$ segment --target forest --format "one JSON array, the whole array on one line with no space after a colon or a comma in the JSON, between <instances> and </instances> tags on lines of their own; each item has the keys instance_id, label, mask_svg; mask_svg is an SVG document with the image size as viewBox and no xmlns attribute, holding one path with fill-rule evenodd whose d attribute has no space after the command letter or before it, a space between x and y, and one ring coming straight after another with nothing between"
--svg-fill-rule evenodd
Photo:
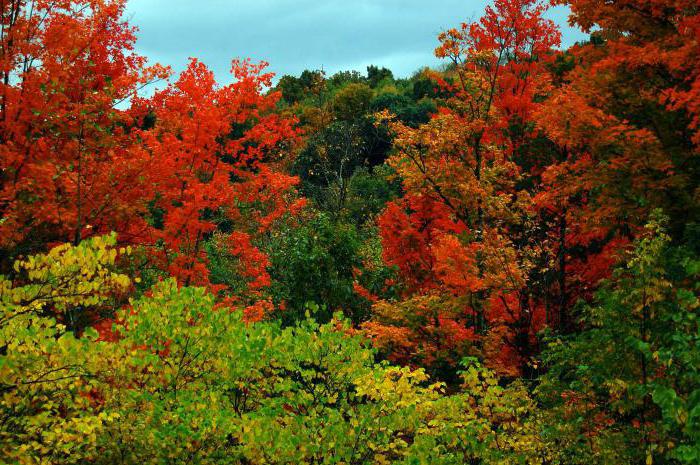
<instances>
[{"instance_id":1,"label":"forest","mask_svg":"<svg viewBox=\"0 0 700 465\"><path fill-rule=\"evenodd\" d=\"M321 69L275 77L264 62L232 60L230 83L219 83L211 69L194 57L180 74L135 52L138 32L125 15L126 0L0 0L0 463L9 465L108 464L374 464L653 465L700 464L700 4L695 0L493 0L480 17L467 21L458 14L435 38L435 54L444 64L401 78L380 65L329 75ZM560 29L546 14L553 5L566 5L571 24L590 34L588 40L563 48Z\"/></svg>"}]
</instances>

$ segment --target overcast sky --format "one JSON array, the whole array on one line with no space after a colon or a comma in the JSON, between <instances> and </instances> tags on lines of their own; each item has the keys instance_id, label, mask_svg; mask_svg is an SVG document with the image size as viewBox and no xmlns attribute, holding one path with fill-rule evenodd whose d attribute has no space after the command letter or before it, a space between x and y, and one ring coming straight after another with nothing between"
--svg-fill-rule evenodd
<instances>
[{"instance_id":1,"label":"overcast sky","mask_svg":"<svg viewBox=\"0 0 700 465\"><path fill-rule=\"evenodd\" d=\"M408 76L421 67L440 64L433 55L438 32L480 16L487 1L483 0L129 0L127 16L131 23L139 28L137 51L155 62L172 66L176 72L182 69L189 57L197 57L215 71L220 82L229 82L230 61L236 57L269 61L271 70L279 75L288 74L297 75L305 69L324 69L330 75L340 70L358 70L364 72L367 65L373 64L390 68L398 78ZM562 26L564 46L584 38L583 34L566 26L567 9L559 8L550 12L550 17Z\"/></svg>"}]
</instances>

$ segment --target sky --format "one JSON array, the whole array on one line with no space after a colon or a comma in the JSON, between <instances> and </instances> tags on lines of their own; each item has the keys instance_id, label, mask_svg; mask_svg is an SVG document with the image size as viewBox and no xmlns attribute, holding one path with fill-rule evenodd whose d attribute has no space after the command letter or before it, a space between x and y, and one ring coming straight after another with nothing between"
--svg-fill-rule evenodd
<instances>
[{"instance_id":1,"label":"sky","mask_svg":"<svg viewBox=\"0 0 700 465\"><path fill-rule=\"evenodd\" d=\"M270 70L280 76L285 74L298 75L305 69L324 69L329 76L340 70L357 70L364 73L368 64L389 67L397 77L407 77L422 67L441 64L433 55L438 35L442 30L457 26L462 22L480 18L487 0L129 0L126 15L129 22L139 28L137 52L148 57L151 61L172 66L174 71L181 71L190 57L196 57L209 66L222 84L230 81L229 69L232 58L248 58L270 62ZM562 26L564 47L586 37L583 33L566 25L567 10L561 6L549 12L549 17Z\"/></svg>"}]
</instances>

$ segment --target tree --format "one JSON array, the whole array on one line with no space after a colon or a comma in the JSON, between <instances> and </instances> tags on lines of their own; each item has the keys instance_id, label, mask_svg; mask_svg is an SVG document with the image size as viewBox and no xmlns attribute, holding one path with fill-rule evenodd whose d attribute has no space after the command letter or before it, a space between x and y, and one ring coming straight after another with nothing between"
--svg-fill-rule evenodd
<instances>
[{"instance_id":1,"label":"tree","mask_svg":"<svg viewBox=\"0 0 700 465\"><path fill-rule=\"evenodd\" d=\"M371 88L364 84L358 83L350 83L341 89L333 98L332 105L334 113L337 119L345 121L354 121L363 117L368 113L373 95Z\"/></svg>"},{"instance_id":2,"label":"tree","mask_svg":"<svg viewBox=\"0 0 700 465\"><path fill-rule=\"evenodd\" d=\"M441 383L431 383L423 371L375 363L375 355L364 337L354 334L347 321L336 319L321 327L310 319L283 330L277 322L246 323L241 312L216 303L216 298L204 288L180 287L173 278L163 281L119 311L110 328L86 329L80 337L43 312L48 309L65 313L75 306L94 306L129 286L129 279L112 271L117 254L114 236L88 239L77 246L67 244L17 264L28 275L26 286L1 280L0 367L2 456L19 463L169 463L334 463L339 457L347 463L413 463L417 460L449 464L482 459L490 463L516 463L539 446L526 421L532 402L520 386L499 387L492 373L471 361L465 366L464 385L470 394L443 395Z\"/></svg>"},{"instance_id":3,"label":"tree","mask_svg":"<svg viewBox=\"0 0 700 465\"><path fill-rule=\"evenodd\" d=\"M143 172L150 159L144 151L133 147L128 115L116 108L150 82L166 77L167 70L158 66L146 68L144 58L133 53L134 30L121 20L126 2L119 0L91 0L47 2L29 2L21 0L2 4L2 33L0 39L0 97L0 237L6 267L18 253L40 250L46 242L70 240L78 244L83 236L115 230L125 233L140 231L144 225L138 214L142 206Z\"/></svg>"},{"instance_id":4,"label":"tree","mask_svg":"<svg viewBox=\"0 0 700 465\"><path fill-rule=\"evenodd\" d=\"M537 125L553 145L551 162L543 167L541 189L534 198L537 210L549 218L548 229L552 230L547 241L558 244L556 276L552 280L559 283L559 327L572 332L575 319L570 310L578 297L590 298L598 280L609 275L617 256L643 228L644 223L652 209L661 208L670 215L670 234L680 239L688 218L698 218L698 204L692 193L697 189L692 124L693 110L680 102L693 92L697 75L688 69L697 58L697 47L685 37L694 32L697 14L685 4L667 4L662 8L649 2L633 2L623 5L604 5L598 2L572 1L572 21L588 31L595 29L589 42L576 45L562 55L553 68L556 87L535 114Z\"/></svg>"},{"instance_id":5,"label":"tree","mask_svg":"<svg viewBox=\"0 0 700 465\"><path fill-rule=\"evenodd\" d=\"M307 144L298 155L292 168L294 173L298 174L303 181L302 192L309 198L313 199L317 204L336 218L343 216L348 199L351 179L356 170L365 164L367 159L368 145L360 125L352 122L340 121L331 124L307 140Z\"/></svg>"},{"instance_id":6,"label":"tree","mask_svg":"<svg viewBox=\"0 0 700 465\"><path fill-rule=\"evenodd\" d=\"M5 460L18 463L40 462L45 463L81 463L99 454L97 439L105 424L118 420L116 412L105 412L94 408L92 394L96 384L88 363L95 350L96 330L77 325L78 321L94 323L99 319L99 311L130 288L130 278L112 271L118 256L129 252L115 249L116 237L112 236L92 238L76 246L65 244L52 249L48 254L35 256L15 262L14 268L21 278L13 282L0 275L0 418L0 452ZM84 337L77 337L79 329Z\"/></svg>"},{"instance_id":7,"label":"tree","mask_svg":"<svg viewBox=\"0 0 700 465\"><path fill-rule=\"evenodd\" d=\"M511 358L491 360L489 365L512 375L536 350L536 331L545 323L544 308L530 292L527 283L535 261L542 253L537 242L523 239L532 222L527 188L529 177L522 164L529 142L537 136L532 130L532 119L540 98L549 90L548 64L555 58L553 47L559 43L559 34L552 22L543 18L545 7L536 1L496 1L479 21L443 32L435 55L451 60L453 67L448 71L455 85L441 79L441 86L448 91L441 107L429 122L414 129L389 118L397 152L388 161L401 177L407 195L403 213L391 204L381 221L387 259L402 268L400 261L412 269L402 269L408 289L444 293L461 299L458 312L450 311L443 320L483 339L485 346L509 345ZM453 367L466 354L462 352L452 356ZM490 351L502 355L502 350ZM382 325L381 315L376 324Z\"/></svg>"},{"instance_id":8,"label":"tree","mask_svg":"<svg viewBox=\"0 0 700 465\"><path fill-rule=\"evenodd\" d=\"M636 241L625 266L619 267L614 276L598 294L595 304L587 308L584 315L585 331L567 338L553 338L543 356L548 371L537 390L545 409L545 434L558 458L558 463L692 463L698 459L697 435L699 395L698 384L697 310L698 306L697 260L685 250L672 247L658 217L647 226L646 234Z\"/></svg>"},{"instance_id":9,"label":"tree","mask_svg":"<svg viewBox=\"0 0 700 465\"><path fill-rule=\"evenodd\" d=\"M211 71L194 59L176 82L150 98L135 101L132 111L138 122L151 113L155 116L154 127L137 132L144 147L154 157L148 177L151 191L143 194L151 212L157 212L144 236L133 239L138 243L151 246L158 265L185 284L209 284L205 243L217 228L224 228L228 234L225 242L228 253L239 258L243 275L250 277L250 288L255 291L269 282L266 270L255 265L261 254L252 244L251 237L268 229L271 224L286 213L297 211L305 202L294 197L293 190L298 178L280 173L273 168L297 135L292 121L272 113L280 94L262 94L263 88L270 85L271 74L262 72L267 64L233 61L232 72L236 82L226 86L218 86Z\"/></svg>"},{"instance_id":10,"label":"tree","mask_svg":"<svg viewBox=\"0 0 700 465\"><path fill-rule=\"evenodd\" d=\"M698 144L698 121L697 93L700 88L698 84L698 45L695 40L700 24L696 4L690 0L673 3L662 1L634 1L624 4L605 5L593 0L574 0L569 2L572 12L570 21L588 31L600 27L596 36L600 38L602 47L586 46L579 52L590 56L589 60L598 64L591 72L601 77L607 74L609 78L622 75L628 77L638 73L633 83L643 89L642 100L655 101L670 110L684 112L688 119L676 122L685 125L683 137L691 136L693 143ZM635 111L641 108L636 105L626 109ZM656 88L657 93L646 93ZM661 124L656 129L663 129Z\"/></svg>"},{"instance_id":11,"label":"tree","mask_svg":"<svg viewBox=\"0 0 700 465\"><path fill-rule=\"evenodd\" d=\"M151 81L168 75L162 67L145 68L145 58L133 54L134 32L122 18L125 2L92 0L45 3L14 2L3 7L3 76L0 124L2 167L0 178L0 225L5 269L17 254L42 250L47 243L67 241L79 243L82 238L117 231L122 243L143 246L149 253L147 265L177 276L184 283L209 284L204 244L216 228L226 222L230 234L228 251L239 258L254 290L268 282L264 269L250 267L260 254L250 243L250 236L266 229L276 219L303 204L291 194L298 179L276 172L275 165L298 137L293 120L272 113L279 98L278 93L262 94L270 86L272 74L262 72L266 66L237 61L231 66L235 83L220 87L206 67L194 59L176 82L149 98L138 98L137 90ZM119 110L117 105L131 98L129 110Z\"/></svg>"},{"instance_id":12,"label":"tree","mask_svg":"<svg viewBox=\"0 0 700 465\"><path fill-rule=\"evenodd\" d=\"M367 311L367 302L355 293L354 286L356 270L362 268L360 249L362 242L358 231L350 224L337 223L323 213L314 214L310 213L302 224L291 224L274 232L268 245L271 262L270 271L272 280L271 293L284 309L280 314L280 318L288 325L303 320L305 312L309 310L309 304L314 304L319 308L313 315L316 320L322 323L328 322L336 311L341 311L355 322L365 320Z\"/></svg>"},{"instance_id":13,"label":"tree","mask_svg":"<svg viewBox=\"0 0 700 465\"><path fill-rule=\"evenodd\" d=\"M413 101L410 97L402 94L388 93L383 93L378 95L372 100L371 105L372 110L379 112L386 110L397 117L403 123L411 127L416 127L429 121L431 114L436 113L436 108L433 102L427 99L417 102Z\"/></svg>"},{"instance_id":14,"label":"tree","mask_svg":"<svg viewBox=\"0 0 700 465\"><path fill-rule=\"evenodd\" d=\"M389 81L393 80L393 75L392 71L384 67L380 68L374 65L368 65L367 68L367 79L368 83L371 88L376 88L383 81Z\"/></svg>"}]
</instances>

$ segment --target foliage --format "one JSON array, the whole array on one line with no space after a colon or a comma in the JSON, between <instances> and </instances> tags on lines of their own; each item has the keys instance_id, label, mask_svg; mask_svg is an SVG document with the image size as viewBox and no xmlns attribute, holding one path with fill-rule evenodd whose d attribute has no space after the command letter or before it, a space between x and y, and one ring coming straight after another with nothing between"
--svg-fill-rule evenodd
<instances>
[{"instance_id":1,"label":"foliage","mask_svg":"<svg viewBox=\"0 0 700 465\"><path fill-rule=\"evenodd\" d=\"M112 271L118 252L113 247L117 238L113 235L93 238L75 247L68 244L54 248L46 255L33 256L15 263L15 268L22 276L22 282L9 280L0 276L0 397L0 455L11 463L81 463L99 453L98 436L105 425L118 419L116 412L106 412L94 408L91 395L96 383L88 365L90 355L100 348L96 345L97 332L89 327L79 339L65 325L75 325L75 316L84 313L94 317L93 311L108 302L114 292L122 292L130 286L129 277Z\"/></svg>"},{"instance_id":2,"label":"foliage","mask_svg":"<svg viewBox=\"0 0 700 465\"><path fill-rule=\"evenodd\" d=\"M332 104L333 111L337 119L341 120L350 121L362 116L368 112L373 93L368 85L356 83L352 83L347 85L335 94Z\"/></svg>"},{"instance_id":3,"label":"foliage","mask_svg":"<svg viewBox=\"0 0 700 465\"><path fill-rule=\"evenodd\" d=\"M465 395L443 396L441 384L428 384L428 377L420 370L377 364L363 337L349 334L350 327L342 318L321 326L309 320L283 330L277 323L245 323L240 312L216 304L215 297L203 288L179 287L173 278L157 284L146 297L135 299L117 315L109 338L97 340L98 333L90 328L80 339L49 318L39 316L40 305L11 303L23 300L28 289L4 286L2 337L5 349L2 359L3 455L19 462L66 463L180 463L193 461L197 463L425 463L460 463L465 457L504 460L527 451L531 438L516 425L529 413L528 395L519 388L499 388L493 374L471 363L464 374ZM95 290L71 304L94 304L104 298L95 285L102 276L125 286L129 280L108 270L113 264L113 239L94 238L75 247L65 246L50 252L61 261L54 268L72 270L77 256L84 257L80 265L96 273L83 275L81 284ZM68 305L60 293L60 281L47 284L56 305ZM48 256L30 257L30 262L45 263Z\"/></svg>"},{"instance_id":4,"label":"foliage","mask_svg":"<svg viewBox=\"0 0 700 465\"><path fill-rule=\"evenodd\" d=\"M259 251L245 245L253 234L263 230L282 215L301 206L291 192L298 179L275 170L281 152L295 143L297 136L292 120L273 113L279 94L263 95L263 89L270 86L272 75L264 72L265 64L256 65L246 61L234 61L231 70L235 83L219 87L212 72L194 58L176 81L147 99L136 95L142 86L170 74L161 66L145 67L146 59L133 53L134 31L122 18L125 6L124 0L59 1L55 2L17 2L2 6L2 103L0 107L0 135L2 155L0 165L0 245L9 257L45 250L46 243L69 241L79 243L82 238L117 231L122 243L141 246L150 253L149 265L188 283L209 284L204 243L222 222L232 234L228 250L246 265L255 259ZM127 99L132 99L126 112L116 107ZM252 280L253 291L260 281Z\"/></svg>"},{"instance_id":5,"label":"foliage","mask_svg":"<svg viewBox=\"0 0 700 465\"><path fill-rule=\"evenodd\" d=\"M389 343L392 336L411 338L410 346L421 363L441 360L455 367L462 357L469 354L466 347L476 345L491 367L503 374L517 374L536 350L536 332L551 321L542 302L531 291L535 277L529 273L538 258L557 251L543 248L537 239L526 234L536 219L531 209L528 174L520 155L537 135L531 131L533 110L538 107L538 97L549 89L546 66L553 58L560 37L552 22L544 18L545 7L537 1L517 1L497 1L480 20L440 34L436 56L451 59L453 66L448 72L455 84L438 77L440 86L448 91L434 117L415 128L388 114L382 115L392 132L395 150L388 162L401 177L406 194L401 202L391 202L379 220L386 260L398 267L407 292L408 304L398 303L396 313L420 315L425 302L435 298L440 304L429 304L428 318L392 319L385 303L377 307L371 331L378 341ZM436 357L415 352L425 350L428 354L444 343L451 355ZM406 340L395 342L405 348Z\"/></svg>"},{"instance_id":6,"label":"foliage","mask_svg":"<svg viewBox=\"0 0 700 465\"><path fill-rule=\"evenodd\" d=\"M362 266L359 250L361 246L361 238L357 230L350 224L338 224L322 213L310 217L301 224L288 226L275 232L269 244L271 263L270 273L274 283L271 290L276 301L281 303L284 309L279 316L287 323L303 320L309 303L320 307L313 317L321 322L328 322L335 311L341 310L355 321L360 321L366 318L367 302L355 293L353 286L355 279L355 270Z\"/></svg>"},{"instance_id":7,"label":"foliage","mask_svg":"<svg viewBox=\"0 0 700 465\"><path fill-rule=\"evenodd\" d=\"M479 18L441 32L435 54L447 64L402 79L380 65L331 75L316 69L275 80L264 62L233 60L230 84L218 84L212 71L194 57L178 77L134 52L137 31L125 20L126 0L14 0L0 5L0 462L12 464L463 464L700 464L700 360L698 316L700 220L699 18L696 0L494 0ZM591 33L589 39L563 50L547 8L568 5L571 24ZM141 96L146 86L162 80L168 83Z\"/></svg>"},{"instance_id":8,"label":"foliage","mask_svg":"<svg viewBox=\"0 0 700 465\"><path fill-rule=\"evenodd\" d=\"M637 242L626 266L618 269L611 281L598 293L595 305L587 308L584 316L587 330L565 339L553 338L542 357L549 370L538 389L539 396L545 404L547 419L546 437L553 445L560 463L674 463L695 463L699 457L698 444L699 379L697 259L689 256L686 251L670 246L670 239L658 222L649 225L645 236Z\"/></svg>"}]
</instances>

